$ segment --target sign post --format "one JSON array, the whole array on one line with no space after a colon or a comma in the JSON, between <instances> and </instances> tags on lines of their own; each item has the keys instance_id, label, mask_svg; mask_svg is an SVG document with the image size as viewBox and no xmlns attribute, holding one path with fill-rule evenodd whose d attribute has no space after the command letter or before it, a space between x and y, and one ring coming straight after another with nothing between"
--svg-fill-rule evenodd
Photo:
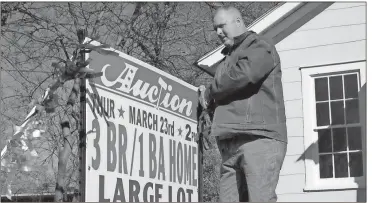
<instances>
[{"instance_id":1,"label":"sign post","mask_svg":"<svg viewBox=\"0 0 372 203\"><path fill-rule=\"evenodd\" d=\"M85 83L85 113L82 113L86 139L82 160L83 171L82 192L82 200L88 202L104 202L108 201L139 202L199 202L199 149L197 141L197 88L177 78L141 61L111 48L118 56L101 54L93 50L86 57L91 59L89 68L104 74L100 77L87 79ZM91 45L98 46L99 42L93 41Z\"/></svg>"}]
</instances>

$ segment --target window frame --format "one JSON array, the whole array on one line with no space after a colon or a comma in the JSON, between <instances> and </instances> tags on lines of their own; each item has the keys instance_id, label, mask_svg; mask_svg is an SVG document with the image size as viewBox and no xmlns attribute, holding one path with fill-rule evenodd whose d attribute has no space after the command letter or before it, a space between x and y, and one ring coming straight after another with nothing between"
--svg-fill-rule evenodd
<instances>
[{"instance_id":1,"label":"window frame","mask_svg":"<svg viewBox=\"0 0 372 203\"><path fill-rule=\"evenodd\" d=\"M358 93L359 105L359 111L362 139L363 172L363 176L357 177L321 179L319 177L319 161L318 144L313 144L318 142L318 135L315 129L316 127L316 110L314 77L321 75L327 75L336 74L349 71L355 71L359 72L359 93L366 82L366 61L357 61L359 62L354 62L338 64L325 65L309 67L304 67L300 68L302 81L303 109L304 134L305 176L306 178L304 191L332 190L343 189L349 189L366 188L366 140L365 132L366 124L366 108L365 95L361 99L361 94Z\"/></svg>"}]
</instances>

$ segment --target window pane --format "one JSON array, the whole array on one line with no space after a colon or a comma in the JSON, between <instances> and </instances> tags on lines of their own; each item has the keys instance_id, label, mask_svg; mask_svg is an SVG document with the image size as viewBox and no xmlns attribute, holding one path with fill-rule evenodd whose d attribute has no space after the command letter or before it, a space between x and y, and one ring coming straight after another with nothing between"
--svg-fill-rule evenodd
<instances>
[{"instance_id":1,"label":"window pane","mask_svg":"<svg viewBox=\"0 0 372 203\"><path fill-rule=\"evenodd\" d=\"M340 154L336 154L334 155L335 173L335 177L338 178L344 177L348 177L348 166L347 153L344 153Z\"/></svg>"},{"instance_id":2,"label":"window pane","mask_svg":"<svg viewBox=\"0 0 372 203\"><path fill-rule=\"evenodd\" d=\"M362 149L362 145L361 128L359 127L351 127L349 128L348 129L348 138L349 150L360 150Z\"/></svg>"},{"instance_id":3,"label":"window pane","mask_svg":"<svg viewBox=\"0 0 372 203\"><path fill-rule=\"evenodd\" d=\"M359 100L355 99L356 100L350 100L346 101L346 119L347 123L359 123Z\"/></svg>"},{"instance_id":4,"label":"window pane","mask_svg":"<svg viewBox=\"0 0 372 203\"><path fill-rule=\"evenodd\" d=\"M329 125L329 107L328 102L323 102L325 103L317 103L316 106L317 122L317 126L320 126Z\"/></svg>"},{"instance_id":5,"label":"window pane","mask_svg":"<svg viewBox=\"0 0 372 203\"><path fill-rule=\"evenodd\" d=\"M336 102L331 102L331 107L332 121L332 125L340 124L344 124L344 108L343 101L334 101Z\"/></svg>"},{"instance_id":6,"label":"window pane","mask_svg":"<svg viewBox=\"0 0 372 203\"><path fill-rule=\"evenodd\" d=\"M358 96L358 83L357 74L352 74L350 75L346 75L344 76L345 94L345 98L357 98Z\"/></svg>"},{"instance_id":7,"label":"window pane","mask_svg":"<svg viewBox=\"0 0 372 203\"><path fill-rule=\"evenodd\" d=\"M338 99L343 99L343 91L342 76L334 76L329 78L330 88L330 96L331 100Z\"/></svg>"},{"instance_id":8,"label":"window pane","mask_svg":"<svg viewBox=\"0 0 372 203\"><path fill-rule=\"evenodd\" d=\"M333 130L333 148L334 152L345 151L347 150L346 131L346 129L344 128L336 128L334 129Z\"/></svg>"},{"instance_id":9,"label":"window pane","mask_svg":"<svg viewBox=\"0 0 372 203\"><path fill-rule=\"evenodd\" d=\"M363 163L362 152L353 152L349 154L350 164L350 176L353 177L358 177L363 176Z\"/></svg>"},{"instance_id":10,"label":"window pane","mask_svg":"<svg viewBox=\"0 0 372 203\"><path fill-rule=\"evenodd\" d=\"M326 129L322 130L318 130L318 143L319 153L330 152L332 152L332 145L331 134L331 130L329 129Z\"/></svg>"},{"instance_id":11,"label":"window pane","mask_svg":"<svg viewBox=\"0 0 372 203\"><path fill-rule=\"evenodd\" d=\"M316 101L324 101L328 100L328 84L327 77L323 77L325 78L316 78L315 81L315 85Z\"/></svg>"},{"instance_id":12,"label":"window pane","mask_svg":"<svg viewBox=\"0 0 372 203\"><path fill-rule=\"evenodd\" d=\"M332 159L332 155L328 154L326 155L319 155L319 162L320 178L332 178L333 176L333 170Z\"/></svg>"}]
</instances>

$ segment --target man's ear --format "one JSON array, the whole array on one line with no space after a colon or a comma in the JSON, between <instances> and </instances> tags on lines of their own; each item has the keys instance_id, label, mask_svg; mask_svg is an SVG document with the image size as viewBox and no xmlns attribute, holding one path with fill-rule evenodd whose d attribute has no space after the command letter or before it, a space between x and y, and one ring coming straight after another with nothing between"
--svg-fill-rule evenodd
<instances>
[{"instance_id":1,"label":"man's ear","mask_svg":"<svg viewBox=\"0 0 372 203\"><path fill-rule=\"evenodd\" d=\"M243 20L239 17L236 18L236 22L237 22L239 27L243 24L242 21Z\"/></svg>"}]
</instances>

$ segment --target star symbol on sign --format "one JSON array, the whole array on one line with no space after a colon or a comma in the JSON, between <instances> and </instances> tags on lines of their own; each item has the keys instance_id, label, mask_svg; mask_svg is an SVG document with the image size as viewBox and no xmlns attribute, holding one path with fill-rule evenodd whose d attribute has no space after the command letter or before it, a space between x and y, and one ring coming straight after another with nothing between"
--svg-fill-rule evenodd
<instances>
[{"instance_id":1,"label":"star symbol on sign","mask_svg":"<svg viewBox=\"0 0 372 203\"><path fill-rule=\"evenodd\" d=\"M120 109L118 109L119 113L119 118L120 116L124 118L124 115L123 115L125 111L122 109L122 105Z\"/></svg>"},{"instance_id":2,"label":"star symbol on sign","mask_svg":"<svg viewBox=\"0 0 372 203\"><path fill-rule=\"evenodd\" d=\"M182 136L181 133L182 135L182 131L181 126L179 129L178 127L179 136Z\"/></svg>"}]
</instances>

